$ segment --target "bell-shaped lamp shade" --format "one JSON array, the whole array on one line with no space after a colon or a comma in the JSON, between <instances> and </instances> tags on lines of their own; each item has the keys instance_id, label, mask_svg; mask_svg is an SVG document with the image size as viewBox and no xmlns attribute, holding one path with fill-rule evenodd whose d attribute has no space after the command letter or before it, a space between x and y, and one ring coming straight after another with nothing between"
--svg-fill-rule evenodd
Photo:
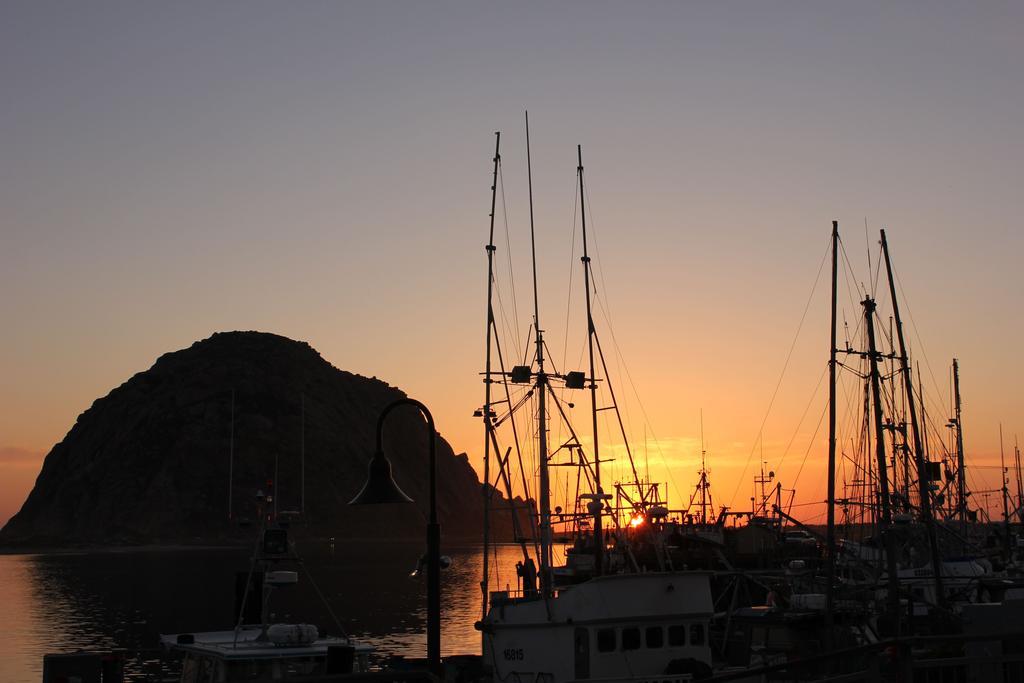
<instances>
[{"instance_id":1,"label":"bell-shaped lamp shade","mask_svg":"<svg viewBox=\"0 0 1024 683\"><path fill-rule=\"evenodd\" d=\"M412 499L403 492L392 477L392 468L390 462L381 452L377 452L370 461L368 471L368 478L363 488L348 504L353 505L412 503Z\"/></svg>"}]
</instances>

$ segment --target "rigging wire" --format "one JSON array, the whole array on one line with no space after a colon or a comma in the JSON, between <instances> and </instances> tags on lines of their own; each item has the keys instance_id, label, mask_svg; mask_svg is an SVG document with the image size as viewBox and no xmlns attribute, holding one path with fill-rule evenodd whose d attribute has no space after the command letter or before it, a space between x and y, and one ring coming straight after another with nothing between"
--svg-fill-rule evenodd
<instances>
[{"instance_id":1,"label":"rigging wire","mask_svg":"<svg viewBox=\"0 0 1024 683\"><path fill-rule=\"evenodd\" d=\"M734 502L739 492L757 446L763 439L764 428L773 407L795 349L797 342L819 282L825 264L831 248L831 236L830 236L809 295L799 322L797 330L792 341L782 369L756 437L743 469L737 481L737 485L731 497L730 502Z\"/></svg>"},{"instance_id":2,"label":"rigging wire","mask_svg":"<svg viewBox=\"0 0 1024 683\"><path fill-rule=\"evenodd\" d=\"M814 401L825 377L828 371L827 363L820 375L810 398L805 407L790 439L786 446L776 467L776 471L781 471L787 455L795 440L810 408Z\"/></svg>"},{"instance_id":3,"label":"rigging wire","mask_svg":"<svg viewBox=\"0 0 1024 683\"><path fill-rule=\"evenodd\" d=\"M655 445L669 479L674 487L680 491L685 490L678 486L668 461L655 434L649 417L640 396L619 345L612 320L605 276L603 270L603 259L601 258L594 215L590 201L590 193L585 187L584 206L580 206L580 211L586 210L591 218L591 232L597 266L594 290L595 301L603 315L612 341L612 345L619 370L626 378L629 383L635 399L643 417L645 426L650 429L652 437L655 441ZM629 436L623 434L631 468L635 472L635 464L628 442ZM601 296L598 295L596 283L600 282Z\"/></svg>"},{"instance_id":4,"label":"rigging wire","mask_svg":"<svg viewBox=\"0 0 1024 683\"><path fill-rule=\"evenodd\" d=\"M500 155L498 159L499 177L499 184L502 201L502 208L504 219L504 223L506 242L506 251L513 310L514 329L517 330L521 329L518 311L512 256L512 251L507 207L503 176ZM518 339L516 339L516 356L520 355L521 350L518 345Z\"/></svg>"}]
</instances>

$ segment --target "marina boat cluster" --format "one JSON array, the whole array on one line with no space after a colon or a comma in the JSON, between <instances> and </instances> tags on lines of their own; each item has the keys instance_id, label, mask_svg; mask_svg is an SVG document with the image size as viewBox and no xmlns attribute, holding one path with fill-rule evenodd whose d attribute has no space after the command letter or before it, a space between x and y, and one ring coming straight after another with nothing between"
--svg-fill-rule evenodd
<instances>
[{"instance_id":1,"label":"marina boat cluster","mask_svg":"<svg viewBox=\"0 0 1024 683\"><path fill-rule=\"evenodd\" d=\"M262 529L236 625L227 631L167 635L162 644L182 660L181 683L248 681L406 680L423 678L500 683L681 683L694 680L1020 680L1024 669L1024 545L1021 541L1024 504L1019 448L1002 468L1002 518L990 519L972 495L964 452L959 361L953 360L954 412L939 428L926 415L926 394L907 347L886 231L879 240L890 319L882 319L875 290L859 289L859 318L841 321L847 338L839 345L838 291L841 271L850 268L835 222L830 237L832 299L828 354L828 466L824 524L806 524L794 510L794 495L763 462L754 478L749 510L716 505L703 442L694 490L680 505L668 499L667 485L650 480L624 426L595 316L594 283L582 149L577 149L577 187L585 369L555 368L541 320L527 120L526 148L534 311L527 335L514 329L516 339L529 338L526 357L511 348L496 302L498 248L494 236L501 177L500 135L496 133L487 245L487 306L482 403L475 413L483 429L483 561L479 616L480 652L446 660L439 668L371 669L371 648L342 635L325 638L312 624L270 624L268 603L298 576L280 565L296 559L285 529L272 523ZM501 513L510 517L519 554L514 583L492 586L492 519ZM628 479L610 482L599 421L607 420L622 440ZM552 472L570 471L575 490L554 491ZM569 415L576 402L590 404L583 425L575 425ZM855 396L857 408L839 416L840 394ZM513 502L523 493L531 506L525 514ZM1010 473L1016 472L1016 494L1011 496ZM440 561L433 550L427 564Z\"/></svg>"}]
</instances>

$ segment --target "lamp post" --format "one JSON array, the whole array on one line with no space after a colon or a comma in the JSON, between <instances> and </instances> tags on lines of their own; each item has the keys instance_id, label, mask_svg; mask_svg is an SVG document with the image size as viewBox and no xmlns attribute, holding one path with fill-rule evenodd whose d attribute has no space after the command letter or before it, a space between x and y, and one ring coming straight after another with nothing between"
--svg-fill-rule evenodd
<instances>
[{"instance_id":1,"label":"lamp post","mask_svg":"<svg viewBox=\"0 0 1024 683\"><path fill-rule=\"evenodd\" d=\"M412 499L402 491L392 477L392 467L383 450L383 427L386 418L395 407L408 405L416 407L425 418L429 433L429 520L426 528L427 536L427 653L428 667L433 674L441 675L440 638L440 529L437 519L436 500L436 455L434 422L431 414L424 404L412 398L401 398L385 406L378 419L376 434L376 450L369 464L368 478L363 488L348 504L352 505L412 503Z\"/></svg>"}]
</instances>

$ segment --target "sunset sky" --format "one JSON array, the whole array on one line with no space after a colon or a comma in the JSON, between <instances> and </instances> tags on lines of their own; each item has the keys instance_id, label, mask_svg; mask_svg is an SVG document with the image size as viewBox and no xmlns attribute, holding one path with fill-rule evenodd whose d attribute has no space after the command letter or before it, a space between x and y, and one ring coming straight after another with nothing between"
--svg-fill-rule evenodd
<instances>
[{"instance_id":1,"label":"sunset sky","mask_svg":"<svg viewBox=\"0 0 1024 683\"><path fill-rule=\"evenodd\" d=\"M1008 448L1024 429L1021 294L1024 133L1024 4L1007 2L550 3L90 2L14 1L0 6L0 321L0 524L20 508L45 455L89 405L163 354L223 330L265 330L308 342L339 368L387 380L430 406L442 435L479 464L484 436L472 413L482 402L487 229L494 131L502 131L504 192L522 334L530 317L524 110L530 111L542 322L557 361L583 369L578 250L571 254L577 143L583 147L602 310L597 320L638 452L648 451L651 478L668 481L675 504L690 494L699 464L701 410L716 502L749 507L752 474L762 456L802 503L824 497L823 373L828 355L828 267L821 270L833 218L839 220L850 265L869 287L868 252L877 267L877 230L885 226L904 293L909 338L936 410L947 410L951 358L960 358L967 457L978 488L998 488L999 423ZM841 315L856 327L856 295L843 290ZM498 257L508 268L502 211ZM625 474L612 438L604 446L617 454L613 479ZM581 393L575 411L585 428L587 400ZM565 334L571 267L573 300Z\"/></svg>"}]
</instances>

